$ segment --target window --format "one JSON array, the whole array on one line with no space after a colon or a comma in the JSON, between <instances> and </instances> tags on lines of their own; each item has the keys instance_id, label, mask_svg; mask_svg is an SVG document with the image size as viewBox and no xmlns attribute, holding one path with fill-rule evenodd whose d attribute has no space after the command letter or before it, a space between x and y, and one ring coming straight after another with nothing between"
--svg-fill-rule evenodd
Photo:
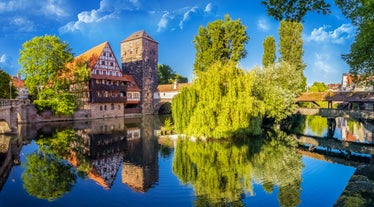
<instances>
[{"instance_id":1,"label":"window","mask_svg":"<svg viewBox=\"0 0 374 207\"><path fill-rule=\"evenodd\" d=\"M122 109L121 108L121 105L118 105L118 110Z\"/></svg>"},{"instance_id":2,"label":"window","mask_svg":"<svg viewBox=\"0 0 374 207\"><path fill-rule=\"evenodd\" d=\"M112 102L111 106L111 110L114 110L114 104Z\"/></svg>"},{"instance_id":3,"label":"window","mask_svg":"<svg viewBox=\"0 0 374 207\"><path fill-rule=\"evenodd\" d=\"M114 66L113 62L110 62L110 66Z\"/></svg>"},{"instance_id":4,"label":"window","mask_svg":"<svg viewBox=\"0 0 374 207\"><path fill-rule=\"evenodd\" d=\"M101 64L104 65L105 65L105 61L101 61Z\"/></svg>"},{"instance_id":5,"label":"window","mask_svg":"<svg viewBox=\"0 0 374 207\"><path fill-rule=\"evenodd\" d=\"M109 71L109 75L112 76L112 71Z\"/></svg>"},{"instance_id":6,"label":"window","mask_svg":"<svg viewBox=\"0 0 374 207\"><path fill-rule=\"evenodd\" d=\"M105 104L104 106L104 110L106 111L107 110L107 106Z\"/></svg>"},{"instance_id":7,"label":"window","mask_svg":"<svg viewBox=\"0 0 374 207\"><path fill-rule=\"evenodd\" d=\"M102 111L102 109L103 109L101 105L100 106L100 111Z\"/></svg>"}]
</instances>

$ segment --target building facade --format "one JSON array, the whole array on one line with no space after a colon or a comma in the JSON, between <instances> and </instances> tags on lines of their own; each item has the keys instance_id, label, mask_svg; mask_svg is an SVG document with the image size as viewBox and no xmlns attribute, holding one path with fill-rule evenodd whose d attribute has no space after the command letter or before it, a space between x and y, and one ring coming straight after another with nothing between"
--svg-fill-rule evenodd
<instances>
[{"instance_id":1,"label":"building facade","mask_svg":"<svg viewBox=\"0 0 374 207\"><path fill-rule=\"evenodd\" d=\"M153 96L154 92L156 92L158 83L158 43L148 34L144 31L139 31L134 33L120 43L121 49L121 53L122 69L124 73L128 75L132 75L136 83L139 87L141 91L140 96L140 109L142 114L150 114L154 113L155 100Z\"/></svg>"},{"instance_id":2,"label":"building facade","mask_svg":"<svg viewBox=\"0 0 374 207\"><path fill-rule=\"evenodd\" d=\"M128 79L124 76L110 45L107 41L95 47L94 47L75 58L76 61L81 60L87 63L91 73L83 95L83 109L91 110L91 118L98 118L123 116L126 102L127 85Z\"/></svg>"}]
</instances>

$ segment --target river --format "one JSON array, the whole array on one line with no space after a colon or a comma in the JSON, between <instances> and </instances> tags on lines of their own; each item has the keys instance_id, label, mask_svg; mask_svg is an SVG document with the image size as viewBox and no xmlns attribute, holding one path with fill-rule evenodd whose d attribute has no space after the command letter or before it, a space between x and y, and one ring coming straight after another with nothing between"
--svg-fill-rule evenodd
<instances>
[{"instance_id":1,"label":"river","mask_svg":"<svg viewBox=\"0 0 374 207\"><path fill-rule=\"evenodd\" d=\"M20 125L18 135L0 135L0 207L24 206L162 206L333 206L342 194L348 182L359 165L371 163L371 155L365 151L356 151L363 144L373 144L373 127L369 123L341 118L331 120L321 117L299 117L282 129L288 131L268 130L263 136L253 137L244 140L228 141L204 141L158 137L156 132L165 121L165 117L153 116L147 116L140 118L129 118L104 119L81 122L62 122L27 125ZM355 153L346 148L341 149L339 143L349 142L353 143ZM298 136L287 136L292 132ZM300 144L293 137L298 137ZM338 149L330 148L337 145Z\"/></svg>"}]
</instances>

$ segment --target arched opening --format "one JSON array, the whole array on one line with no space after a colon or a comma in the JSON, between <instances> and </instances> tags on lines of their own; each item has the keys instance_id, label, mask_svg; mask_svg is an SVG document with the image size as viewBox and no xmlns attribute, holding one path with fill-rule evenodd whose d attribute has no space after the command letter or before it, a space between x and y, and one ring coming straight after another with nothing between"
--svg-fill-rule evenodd
<instances>
[{"instance_id":1,"label":"arched opening","mask_svg":"<svg viewBox=\"0 0 374 207\"><path fill-rule=\"evenodd\" d=\"M9 125L7 121L2 119L1 121L0 119L0 134L5 134L3 133L11 132L10 126Z\"/></svg>"},{"instance_id":2,"label":"arched opening","mask_svg":"<svg viewBox=\"0 0 374 207\"><path fill-rule=\"evenodd\" d=\"M158 114L171 114L171 103L167 102L165 103L164 103L160 106L158 110Z\"/></svg>"}]
</instances>

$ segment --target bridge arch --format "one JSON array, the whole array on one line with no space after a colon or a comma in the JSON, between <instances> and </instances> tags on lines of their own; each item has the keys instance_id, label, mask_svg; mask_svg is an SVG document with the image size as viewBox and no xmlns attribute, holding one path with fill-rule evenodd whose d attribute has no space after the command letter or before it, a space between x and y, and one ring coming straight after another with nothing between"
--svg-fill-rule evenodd
<instances>
[{"instance_id":1,"label":"bridge arch","mask_svg":"<svg viewBox=\"0 0 374 207\"><path fill-rule=\"evenodd\" d=\"M0 133L5 134L3 133L11 132L11 129L9 124L7 120L3 119L0 119Z\"/></svg>"},{"instance_id":2,"label":"bridge arch","mask_svg":"<svg viewBox=\"0 0 374 207\"><path fill-rule=\"evenodd\" d=\"M154 114L170 114L171 112L171 100L166 100L168 101L161 101L154 106Z\"/></svg>"}]
</instances>

